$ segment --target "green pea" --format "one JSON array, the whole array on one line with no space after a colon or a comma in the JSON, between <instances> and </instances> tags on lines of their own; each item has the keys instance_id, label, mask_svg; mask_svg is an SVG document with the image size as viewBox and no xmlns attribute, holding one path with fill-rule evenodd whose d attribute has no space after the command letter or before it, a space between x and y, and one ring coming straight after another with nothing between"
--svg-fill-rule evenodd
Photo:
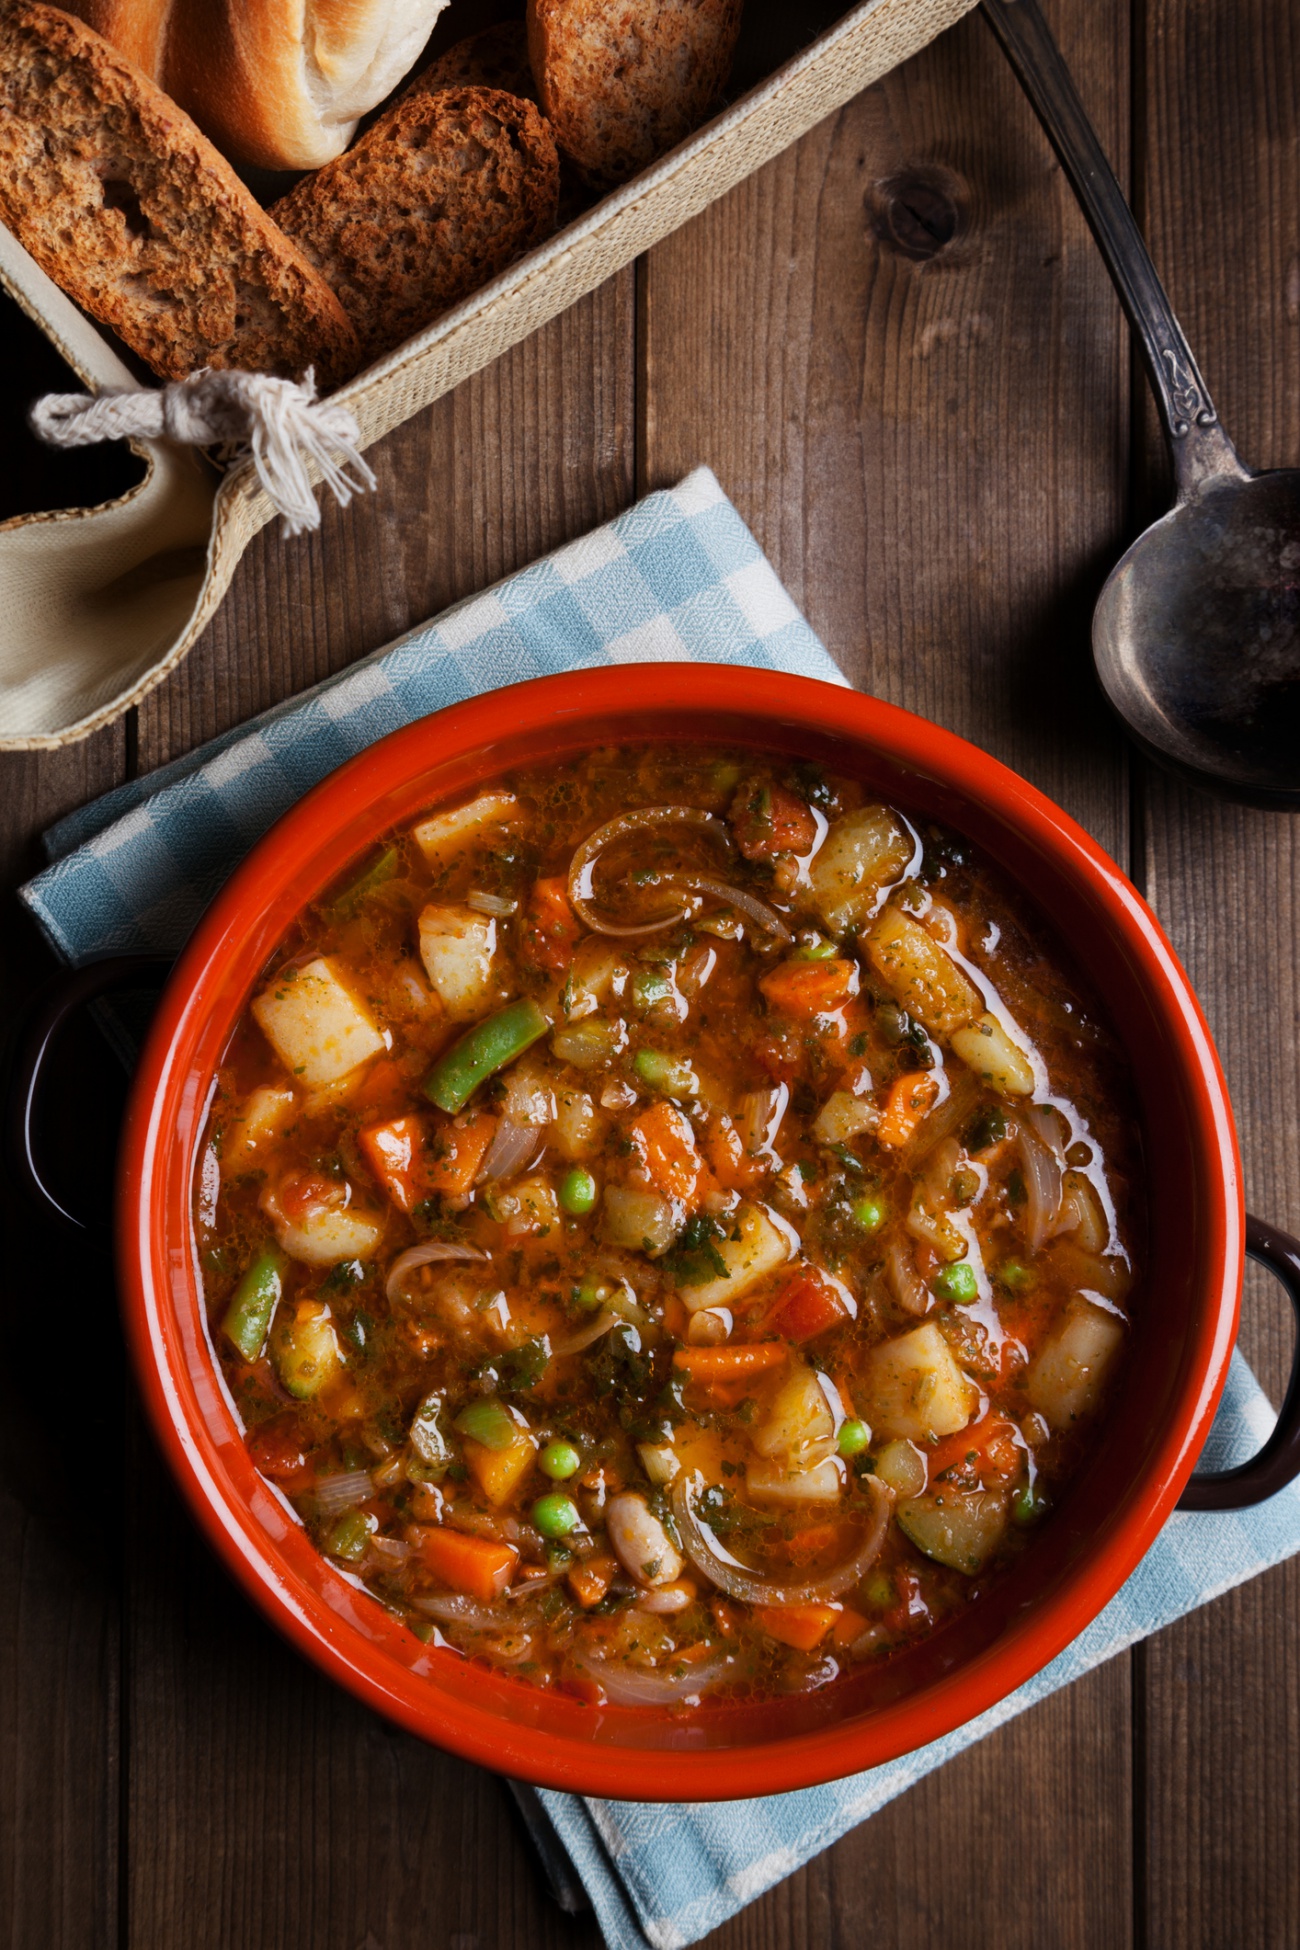
<instances>
[{"instance_id":1,"label":"green pea","mask_svg":"<svg viewBox=\"0 0 1300 1950\"><path fill-rule=\"evenodd\" d=\"M559 1492L553 1492L539 1498L531 1508L532 1521L544 1538L558 1539L568 1535L580 1526L581 1518L577 1507L570 1497Z\"/></svg>"},{"instance_id":2,"label":"green pea","mask_svg":"<svg viewBox=\"0 0 1300 1950\"><path fill-rule=\"evenodd\" d=\"M871 1432L867 1425L859 1419L848 1419L842 1423L838 1432L837 1443L838 1453L845 1458L851 1458L865 1451L870 1441Z\"/></svg>"},{"instance_id":3,"label":"green pea","mask_svg":"<svg viewBox=\"0 0 1300 1950\"><path fill-rule=\"evenodd\" d=\"M1022 1263L1012 1258L1003 1262L997 1270L997 1281L1010 1292L1015 1293L1023 1291L1033 1284L1034 1274Z\"/></svg>"},{"instance_id":4,"label":"green pea","mask_svg":"<svg viewBox=\"0 0 1300 1950\"><path fill-rule=\"evenodd\" d=\"M968 1304L978 1298L978 1280L973 1266L969 1262L963 1261L942 1269L931 1282L935 1292L944 1298L959 1304Z\"/></svg>"},{"instance_id":5,"label":"green pea","mask_svg":"<svg viewBox=\"0 0 1300 1950\"><path fill-rule=\"evenodd\" d=\"M1024 1483L1016 1492L1012 1500L1011 1513L1013 1521L1019 1526L1028 1526L1039 1520L1045 1513L1048 1506L1048 1500L1043 1490L1035 1483Z\"/></svg>"},{"instance_id":6,"label":"green pea","mask_svg":"<svg viewBox=\"0 0 1300 1950\"><path fill-rule=\"evenodd\" d=\"M580 1166L575 1166L564 1177L559 1188L559 1203L564 1211L573 1216L582 1216L590 1212L596 1203L598 1194L596 1183L591 1173Z\"/></svg>"},{"instance_id":7,"label":"green pea","mask_svg":"<svg viewBox=\"0 0 1300 1950\"><path fill-rule=\"evenodd\" d=\"M855 1223L866 1232L874 1232L882 1227L888 1215L888 1207L882 1199L868 1195L855 1200L852 1207L852 1213Z\"/></svg>"},{"instance_id":8,"label":"green pea","mask_svg":"<svg viewBox=\"0 0 1300 1950\"><path fill-rule=\"evenodd\" d=\"M540 1453L538 1463L543 1473L554 1480L564 1480L573 1476L581 1465L581 1455L573 1444L557 1438L547 1443Z\"/></svg>"}]
</instances>

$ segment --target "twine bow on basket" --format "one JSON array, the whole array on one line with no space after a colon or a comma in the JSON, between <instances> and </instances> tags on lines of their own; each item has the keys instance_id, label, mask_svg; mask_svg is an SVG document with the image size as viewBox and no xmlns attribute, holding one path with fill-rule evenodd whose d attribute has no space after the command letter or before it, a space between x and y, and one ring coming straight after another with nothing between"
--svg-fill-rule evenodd
<instances>
[{"instance_id":1,"label":"twine bow on basket","mask_svg":"<svg viewBox=\"0 0 1300 1950\"><path fill-rule=\"evenodd\" d=\"M43 396L32 408L28 419L37 438L65 449L124 437L220 448L233 460L251 459L262 489L283 518L283 533L292 536L319 527L321 516L307 462L314 461L322 480L344 508L355 494L376 488L376 477L360 453L358 423L345 407L317 400L312 372L301 382L238 371L205 369L160 389Z\"/></svg>"}]
</instances>

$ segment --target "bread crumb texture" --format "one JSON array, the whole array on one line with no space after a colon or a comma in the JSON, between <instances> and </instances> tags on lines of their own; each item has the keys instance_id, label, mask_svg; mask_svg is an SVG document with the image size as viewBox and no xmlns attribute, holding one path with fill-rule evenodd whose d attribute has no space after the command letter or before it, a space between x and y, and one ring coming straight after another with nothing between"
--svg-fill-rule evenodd
<instances>
[{"instance_id":1,"label":"bread crumb texture","mask_svg":"<svg viewBox=\"0 0 1300 1950\"><path fill-rule=\"evenodd\" d=\"M110 327L162 378L178 379L205 365L298 377L313 365L322 388L338 382L360 363L356 337L331 287L269 219L198 128L143 72L82 23L49 6L22 5L0 14L0 217L42 268L87 312Z\"/></svg>"},{"instance_id":2,"label":"bread crumb texture","mask_svg":"<svg viewBox=\"0 0 1300 1950\"><path fill-rule=\"evenodd\" d=\"M352 150L304 180L272 209L272 214L334 288L362 343L367 361L377 359L484 283L549 234L555 225L558 191L558 158L554 140L536 106L504 91L472 87L409 95L383 116Z\"/></svg>"},{"instance_id":3,"label":"bread crumb texture","mask_svg":"<svg viewBox=\"0 0 1300 1950\"><path fill-rule=\"evenodd\" d=\"M559 147L595 182L620 182L648 165L696 129L716 106L729 75L739 31L743 0L658 0L649 8L639 0L528 0L528 30L531 61L542 109L552 124Z\"/></svg>"},{"instance_id":4,"label":"bread crumb texture","mask_svg":"<svg viewBox=\"0 0 1300 1950\"><path fill-rule=\"evenodd\" d=\"M472 86L497 89L535 102L536 92L529 61L526 23L521 20L504 22L461 40L408 81L400 99L447 89Z\"/></svg>"}]
</instances>

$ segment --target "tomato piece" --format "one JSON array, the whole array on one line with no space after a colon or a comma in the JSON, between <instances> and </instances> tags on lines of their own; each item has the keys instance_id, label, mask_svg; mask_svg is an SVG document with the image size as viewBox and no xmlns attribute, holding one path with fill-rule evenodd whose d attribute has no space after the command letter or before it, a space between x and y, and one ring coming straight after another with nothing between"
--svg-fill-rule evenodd
<instances>
[{"instance_id":1,"label":"tomato piece","mask_svg":"<svg viewBox=\"0 0 1300 1950\"><path fill-rule=\"evenodd\" d=\"M369 1168L399 1210L408 1214L425 1194L421 1164L429 1121L417 1113L368 1127L358 1132L358 1144Z\"/></svg>"},{"instance_id":2,"label":"tomato piece","mask_svg":"<svg viewBox=\"0 0 1300 1950\"><path fill-rule=\"evenodd\" d=\"M907 1144L938 1098L940 1086L937 1078L930 1071L908 1072L897 1078L891 1086L876 1134L879 1144L897 1150Z\"/></svg>"},{"instance_id":3,"label":"tomato piece","mask_svg":"<svg viewBox=\"0 0 1300 1950\"><path fill-rule=\"evenodd\" d=\"M844 1297L833 1282L816 1267L809 1266L793 1270L778 1294L768 1322L786 1340L801 1344L841 1324L849 1316Z\"/></svg>"},{"instance_id":4,"label":"tomato piece","mask_svg":"<svg viewBox=\"0 0 1300 1950\"><path fill-rule=\"evenodd\" d=\"M728 815L738 849L747 860L758 861L783 853L805 854L813 848L817 832L816 818L807 803L783 786L760 778L753 778L742 783L731 804Z\"/></svg>"},{"instance_id":5,"label":"tomato piece","mask_svg":"<svg viewBox=\"0 0 1300 1950\"><path fill-rule=\"evenodd\" d=\"M567 972L581 932L569 902L565 878L558 876L537 881L532 888L520 951L521 959L529 966L548 974L557 975Z\"/></svg>"},{"instance_id":6,"label":"tomato piece","mask_svg":"<svg viewBox=\"0 0 1300 1950\"><path fill-rule=\"evenodd\" d=\"M762 1161L751 1157L746 1153L743 1142L730 1117L723 1113L709 1120L703 1139L705 1152L717 1183L725 1190L746 1190L751 1188L763 1174L765 1167Z\"/></svg>"},{"instance_id":7,"label":"tomato piece","mask_svg":"<svg viewBox=\"0 0 1300 1950\"><path fill-rule=\"evenodd\" d=\"M251 1460L260 1474L276 1482L291 1493L304 1489L314 1479L309 1460L310 1445L300 1419L296 1414L286 1413L275 1417L262 1424L249 1435L246 1446Z\"/></svg>"}]
</instances>

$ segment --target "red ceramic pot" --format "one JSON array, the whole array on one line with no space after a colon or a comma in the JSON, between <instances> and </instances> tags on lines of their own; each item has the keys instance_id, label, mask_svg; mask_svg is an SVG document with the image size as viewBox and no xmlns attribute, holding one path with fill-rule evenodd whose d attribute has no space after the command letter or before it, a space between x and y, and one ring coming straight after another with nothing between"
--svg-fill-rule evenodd
<instances>
[{"instance_id":1,"label":"red ceramic pot","mask_svg":"<svg viewBox=\"0 0 1300 1950\"><path fill-rule=\"evenodd\" d=\"M802 1787L881 1763L945 1734L999 1701L1047 1663L1094 1618L1134 1569L1179 1499L1211 1423L1236 1332L1246 1236L1233 1120L1215 1050L1188 980L1154 917L1119 870L1075 823L1021 779L960 738L878 700L798 678L715 665L610 667L535 681L454 707L387 737L320 784L262 840L215 901L174 968L133 1084L120 1169L119 1250L126 1328L148 1411L167 1459L200 1524L239 1581L275 1624L322 1670L405 1728L473 1760L538 1784L630 1799L738 1797ZM707 1706L687 1719L652 1710L604 1709L541 1692L424 1644L323 1557L251 1466L204 1325L191 1224L191 1185L213 1077L232 1027L289 918L388 827L484 778L616 739L730 740L823 760L905 807L968 834L1028 892L1101 996L1129 1054L1144 1132L1150 1222L1148 1268L1104 1443L1023 1560L984 1602L880 1670L855 1676L822 1693L756 1706ZM1288 1421L1262 1461L1198 1491L1201 1505L1253 1501L1300 1468L1300 1402L1293 1387ZM1261 1229L1251 1243L1295 1284L1300 1250Z\"/></svg>"}]
</instances>

